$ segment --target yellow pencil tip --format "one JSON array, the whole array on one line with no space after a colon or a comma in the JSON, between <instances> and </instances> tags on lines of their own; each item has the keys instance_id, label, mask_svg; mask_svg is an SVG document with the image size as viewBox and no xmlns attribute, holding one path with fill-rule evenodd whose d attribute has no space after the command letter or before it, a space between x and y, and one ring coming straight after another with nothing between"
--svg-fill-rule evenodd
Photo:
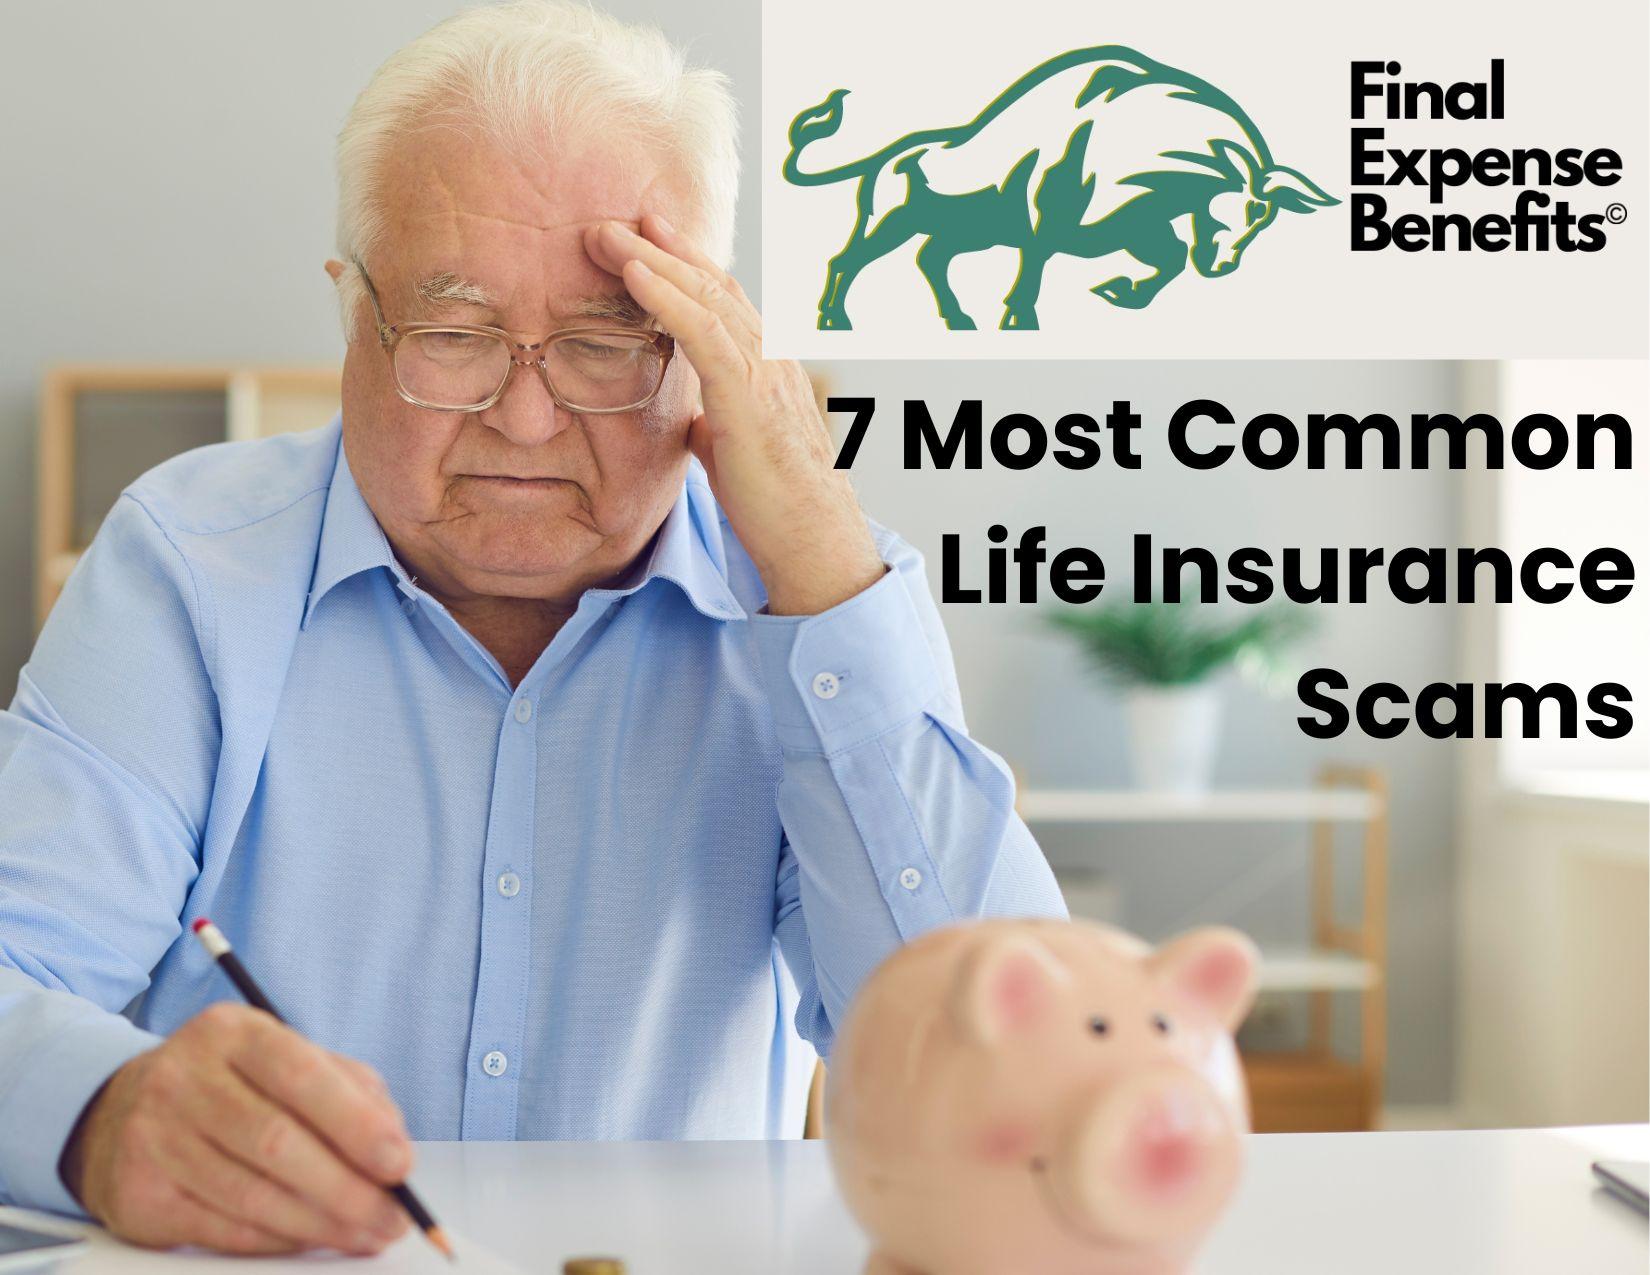
<instances>
[{"instance_id":1,"label":"yellow pencil tip","mask_svg":"<svg viewBox=\"0 0 1650 1275\"><path fill-rule=\"evenodd\" d=\"M432 1244L447 1257L449 1261L456 1262L456 1253L451 1242L443 1230L436 1226L425 1233Z\"/></svg>"}]
</instances>

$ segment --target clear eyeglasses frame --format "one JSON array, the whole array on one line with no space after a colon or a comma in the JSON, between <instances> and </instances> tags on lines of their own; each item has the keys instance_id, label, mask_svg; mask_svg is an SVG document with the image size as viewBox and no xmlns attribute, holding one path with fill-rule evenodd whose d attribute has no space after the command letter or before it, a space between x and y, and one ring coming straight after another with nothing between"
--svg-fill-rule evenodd
<instances>
[{"instance_id":1,"label":"clear eyeglasses frame","mask_svg":"<svg viewBox=\"0 0 1650 1275\"><path fill-rule=\"evenodd\" d=\"M361 273L374 313L380 342L391 365L393 379L400 398L415 406L436 411L482 411L498 402L517 368L534 366L554 402L567 411L583 415L609 415L637 411L658 395L676 347L673 337L632 327L584 326L559 329L532 343L521 343L505 330L489 326L452 323L414 322L387 324L376 288L359 258L350 262ZM509 358L499 364L496 385L470 402L437 401L419 386L408 386L403 363L406 349L433 344L429 334L491 338ZM586 393L567 394L556 384L549 365L554 357L566 374L574 356L567 351L583 348L587 362L590 349L619 350L637 360L632 383L612 381L598 386L606 397L618 396L626 401L609 403L579 402L580 397L596 398L599 377L586 378ZM486 356L497 362L501 355L489 352ZM493 378L487 373L483 386Z\"/></svg>"}]
</instances>

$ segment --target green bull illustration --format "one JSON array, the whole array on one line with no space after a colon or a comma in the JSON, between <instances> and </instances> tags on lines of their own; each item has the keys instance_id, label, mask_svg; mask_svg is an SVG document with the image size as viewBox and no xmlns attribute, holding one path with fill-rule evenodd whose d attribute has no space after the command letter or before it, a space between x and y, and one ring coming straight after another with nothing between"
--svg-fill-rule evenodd
<instances>
[{"instance_id":1,"label":"green bull illustration","mask_svg":"<svg viewBox=\"0 0 1650 1275\"><path fill-rule=\"evenodd\" d=\"M1092 259L1125 252L1151 273L1138 278L1120 273L1089 289L1115 307L1142 309L1189 264L1201 275L1212 279L1235 271L1253 239L1283 211L1305 213L1339 202L1299 171L1276 164L1263 136L1242 107L1214 85L1121 45L1103 45L1062 53L1022 75L966 124L911 132L871 154L821 172L801 169L802 151L841 128L847 90L839 89L792 119L783 176L797 186L815 186L858 179L855 223L846 245L830 259L819 304L818 328L849 329L846 297L863 268L916 237L925 237L915 257L948 329L976 328L949 284L949 267L957 256L1003 246L1019 252L1019 272L1005 299L1000 328L1034 330L1045 268L1056 254ZM1152 126L1130 132L1107 123L1127 95L1151 104ZM1008 172L996 185L979 186L980 167L996 162ZM1103 182L1098 172L1102 161L1121 166L1122 176ZM1175 226L1189 221L1189 245Z\"/></svg>"}]
</instances>

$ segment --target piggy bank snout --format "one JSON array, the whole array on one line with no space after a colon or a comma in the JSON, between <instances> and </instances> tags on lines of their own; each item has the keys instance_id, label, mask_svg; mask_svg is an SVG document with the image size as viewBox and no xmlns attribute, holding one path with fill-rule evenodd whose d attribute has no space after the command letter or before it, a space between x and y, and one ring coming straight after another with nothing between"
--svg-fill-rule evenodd
<instances>
[{"instance_id":1,"label":"piggy bank snout","mask_svg":"<svg viewBox=\"0 0 1650 1275\"><path fill-rule=\"evenodd\" d=\"M1105 1091L1079 1109L1051 1171L1064 1207L1090 1234L1124 1242L1147 1242L1214 1214L1231 1194L1239 1172L1240 1142L1232 1114L1202 1077L1180 1066L1166 1066L1143 1073Z\"/></svg>"}]
</instances>

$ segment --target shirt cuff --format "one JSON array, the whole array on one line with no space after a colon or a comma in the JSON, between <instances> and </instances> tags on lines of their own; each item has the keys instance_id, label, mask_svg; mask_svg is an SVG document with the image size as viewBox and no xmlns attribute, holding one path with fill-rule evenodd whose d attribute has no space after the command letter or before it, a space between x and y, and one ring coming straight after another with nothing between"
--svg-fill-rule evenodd
<instances>
[{"instance_id":1,"label":"shirt cuff","mask_svg":"<svg viewBox=\"0 0 1650 1275\"><path fill-rule=\"evenodd\" d=\"M785 747L834 754L880 736L917 716L943 691L943 681L903 573L891 567L881 579L853 597L815 616L773 616L758 612L750 617L760 668L769 693L780 743Z\"/></svg>"},{"instance_id":2,"label":"shirt cuff","mask_svg":"<svg viewBox=\"0 0 1650 1275\"><path fill-rule=\"evenodd\" d=\"M13 1204L79 1217L87 1215L62 1182L57 1168L67 1141L85 1106L115 1071L132 1058L162 1043L161 1038L138 1028L116 1014L70 1028L27 1056L0 1104L0 1128L7 1130L0 1142L0 1180Z\"/></svg>"}]
</instances>

